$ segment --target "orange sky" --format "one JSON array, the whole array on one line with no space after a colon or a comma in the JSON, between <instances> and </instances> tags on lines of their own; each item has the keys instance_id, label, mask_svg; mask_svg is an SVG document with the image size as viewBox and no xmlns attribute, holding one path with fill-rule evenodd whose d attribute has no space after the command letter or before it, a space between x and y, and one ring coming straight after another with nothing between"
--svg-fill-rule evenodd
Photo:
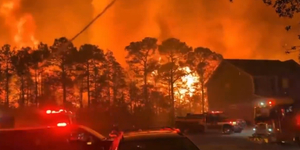
<instances>
[{"instance_id":1,"label":"orange sky","mask_svg":"<svg viewBox=\"0 0 300 150\"><path fill-rule=\"evenodd\" d=\"M118 0L115 5L86 32L75 41L77 45L88 42L99 45L103 50L110 49L113 51L120 62L124 63L125 52L124 47L132 41L140 40L144 37L149 36L156 37L160 40L170 37L174 37L178 38L192 46L200 46L207 47L222 54L226 58L254 58L277 59L284 59L297 58L297 54L289 55L285 55L283 46L286 44L291 45L298 43L297 35L299 29L294 29L290 32L285 32L284 27L289 24L296 25L299 17L292 20L288 19L279 18L273 9L264 5L260 0L235 0L233 4L226 0L190 0L186 1L180 0ZM35 35L38 40L51 44L53 43L54 38L64 36L71 38L86 24L92 19L93 15L100 12L110 0L105 0L20 0L20 8L14 12L16 18L31 14L35 25ZM0 44L12 42L13 37L13 33L5 22L3 15L0 19ZM1 3L10 0L0 0Z\"/></svg>"}]
</instances>

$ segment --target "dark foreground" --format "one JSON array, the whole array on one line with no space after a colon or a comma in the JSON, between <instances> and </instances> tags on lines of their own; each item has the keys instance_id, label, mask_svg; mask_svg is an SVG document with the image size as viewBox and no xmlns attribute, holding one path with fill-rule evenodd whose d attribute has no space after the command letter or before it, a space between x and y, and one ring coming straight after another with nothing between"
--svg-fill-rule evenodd
<instances>
[{"instance_id":1,"label":"dark foreground","mask_svg":"<svg viewBox=\"0 0 300 150\"><path fill-rule=\"evenodd\" d=\"M300 148L295 145L291 145L291 144L287 145L267 144L261 144L248 140L248 136L252 134L252 130L248 130L240 134L224 135L223 135L216 133L208 133L200 135L188 135L188 136L200 149L201 150L299 150Z\"/></svg>"}]
</instances>

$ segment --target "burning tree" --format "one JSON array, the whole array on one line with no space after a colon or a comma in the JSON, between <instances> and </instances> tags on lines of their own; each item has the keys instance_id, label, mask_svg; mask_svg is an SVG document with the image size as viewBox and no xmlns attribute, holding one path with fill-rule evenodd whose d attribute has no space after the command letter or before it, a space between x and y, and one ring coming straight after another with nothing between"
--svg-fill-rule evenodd
<instances>
[{"instance_id":1,"label":"burning tree","mask_svg":"<svg viewBox=\"0 0 300 150\"><path fill-rule=\"evenodd\" d=\"M157 39L148 37L147 37L140 41L134 42L133 42L125 48L128 53L127 57L126 55L126 60L130 68L135 74L135 76L139 79L143 78L142 79L143 85L142 84L143 90L143 95L144 103L146 107L148 110L151 108L149 100L149 82L148 78L151 73L155 70L158 62L157 61L154 57L155 52L157 48Z\"/></svg>"},{"instance_id":2,"label":"burning tree","mask_svg":"<svg viewBox=\"0 0 300 150\"><path fill-rule=\"evenodd\" d=\"M33 77L34 85L34 91L35 95L34 99L34 103L37 105L40 103L39 98L40 97L41 97L43 93L42 86L43 75L45 68L43 61L49 57L50 56L50 52L47 45L42 43L40 43L37 48L38 49L34 49L30 54L30 68L31 76Z\"/></svg>"},{"instance_id":3,"label":"burning tree","mask_svg":"<svg viewBox=\"0 0 300 150\"><path fill-rule=\"evenodd\" d=\"M4 83L5 91L5 101L4 103L6 107L8 107L10 102L9 96L10 94L10 85L9 87L10 80L14 72L13 71L13 67L12 63L11 58L14 54L15 52L11 47L10 45L6 44L0 50L1 68L1 72L2 72L1 76L4 82L1 83Z\"/></svg>"},{"instance_id":4,"label":"burning tree","mask_svg":"<svg viewBox=\"0 0 300 150\"><path fill-rule=\"evenodd\" d=\"M30 60L30 56L29 51L31 51L31 48L27 47L28 48L23 48L18 51L17 52L15 55L11 56L11 62L15 69L15 71L20 80L19 88L20 94L19 103L21 107L24 107L25 101L25 94L27 99L28 97L28 93L25 93L26 88L28 88L28 81L29 83L31 79L30 76L30 72L29 68L30 62L27 60Z\"/></svg>"},{"instance_id":5,"label":"burning tree","mask_svg":"<svg viewBox=\"0 0 300 150\"><path fill-rule=\"evenodd\" d=\"M67 89L68 83L71 83L71 80L69 74L69 69L72 69L71 65L73 64L75 56L76 56L77 50L72 43L69 42L67 38L63 37L62 38L56 39L55 40L53 44L50 48L51 52L51 56L49 60L47 60L48 64L48 66L56 67L58 69L55 71L51 73L53 73L58 75L59 76L58 80L61 84L62 90L62 101L65 106L67 102Z\"/></svg>"},{"instance_id":6,"label":"burning tree","mask_svg":"<svg viewBox=\"0 0 300 150\"><path fill-rule=\"evenodd\" d=\"M82 45L79 50L77 56L77 63L78 61L80 65L77 67L79 67L83 70L83 74L82 74L86 79L86 85L87 97L88 107L92 106L91 105L91 89L90 82L95 83L94 86L94 103L96 103L97 99L97 83L95 82L99 77L98 70L99 72L99 64L100 66L104 63L105 59L103 50L94 45L88 44L84 44L86 45ZM93 77L93 79L90 78Z\"/></svg>"},{"instance_id":7,"label":"burning tree","mask_svg":"<svg viewBox=\"0 0 300 150\"><path fill-rule=\"evenodd\" d=\"M106 82L105 81L107 88L107 92L108 100L110 101L111 105L118 107L123 107L125 102L125 98L124 97L126 93L123 91L126 91L126 83L125 78L126 78L124 70L120 64L119 64L114 56L112 51L108 50L105 54L105 56L106 60L104 65L105 69L104 73Z\"/></svg>"},{"instance_id":8,"label":"burning tree","mask_svg":"<svg viewBox=\"0 0 300 150\"><path fill-rule=\"evenodd\" d=\"M202 112L204 112L208 110L208 104L206 100L205 102L205 84L208 80L222 59L221 55L211 51L210 49L201 47L197 47L191 52L187 55L187 62L192 70L197 72L198 77L199 75L200 80L199 85L197 82L196 85L197 89L202 89L200 90L201 100ZM199 109L200 104L200 100L196 100L194 106L195 110Z\"/></svg>"},{"instance_id":9,"label":"burning tree","mask_svg":"<svg viewBox=\"0 0 300 150\"><path fill-rule=\"evenodd\" d=\"M160 54L161 54L164 61L163 62L158 71L161 77L168 82L171 108L171 112L172 118L174 118L175 112L175 99L174 95L175 91L174 88L176 81L177 81L187 74L184 70L180 69L185 66L186 56L192 49L191 47L190 47L185 43L175 38L170 38L162 42L158 49Z\"/></svg>"}]
</instances>

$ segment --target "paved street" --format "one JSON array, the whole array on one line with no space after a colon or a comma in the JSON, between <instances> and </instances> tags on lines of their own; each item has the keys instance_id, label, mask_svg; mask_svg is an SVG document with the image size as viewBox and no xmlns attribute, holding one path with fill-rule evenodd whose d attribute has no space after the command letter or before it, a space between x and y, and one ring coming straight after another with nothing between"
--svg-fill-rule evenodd
<instances>
[{"instance_id":1,"label":"paved street","mask_svg":"<svg viewBox=\"0 0 300 150\"><path fill-rule=\"evenodd\" d=\"M223 135L216 133L208 133L200 135L191 135L187 136L201 149L199 150L299 150L300 148L294 145L287 145L267 144L261 144L253 142L248 140L247 137L253 133L250 129L240 134L224 135Z\"/></svg>"}]
</instances>

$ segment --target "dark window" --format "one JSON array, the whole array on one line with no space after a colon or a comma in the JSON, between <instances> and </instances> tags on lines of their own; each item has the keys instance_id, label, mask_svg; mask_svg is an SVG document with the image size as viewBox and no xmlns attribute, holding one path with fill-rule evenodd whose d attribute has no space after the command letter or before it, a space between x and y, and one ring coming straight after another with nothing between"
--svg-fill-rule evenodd
<instances>
[{"instance_id":1,"label":"dark window","mask_svg":"<svg viewBox=\"0 0 300 150\"><path fill-rule=\"evenodd\" d=\"M259 90L259 79L255 78L254 79L254 90L256 94Z\"/></svg>"},{"instance_id":2,"label":"dark window","mask_svg":"<svg viewBox=\"0 0 300 150\"><path fill-rule=\"evenodd\" d=\"M180 138L162 138L150 139L131 141L126 141L126 140L120 143L118 150L199 150L197 146L191 142L188 138L184 137Z\"/></svg>"},{"instance_id":3,"label":"dark window","mask_svg":"<svg viewBox=\"0 0 300 150\"><path fill-rule=\"evenodd\" d=\"M287 78L283 78L282 81L282 88L285 89L289 88L289 79Z\"/></svg>"},{"instance_id":4,"label":"dark window","mask_svg":"<svg viewBox=\"0 0 300 150\"><path fill-rule=\"evenodd\" d=\"M271 85L271 89L273 93L276 93L276 81L273 77L271 80L270 78Z\"/></svg>"}]
</instances>

